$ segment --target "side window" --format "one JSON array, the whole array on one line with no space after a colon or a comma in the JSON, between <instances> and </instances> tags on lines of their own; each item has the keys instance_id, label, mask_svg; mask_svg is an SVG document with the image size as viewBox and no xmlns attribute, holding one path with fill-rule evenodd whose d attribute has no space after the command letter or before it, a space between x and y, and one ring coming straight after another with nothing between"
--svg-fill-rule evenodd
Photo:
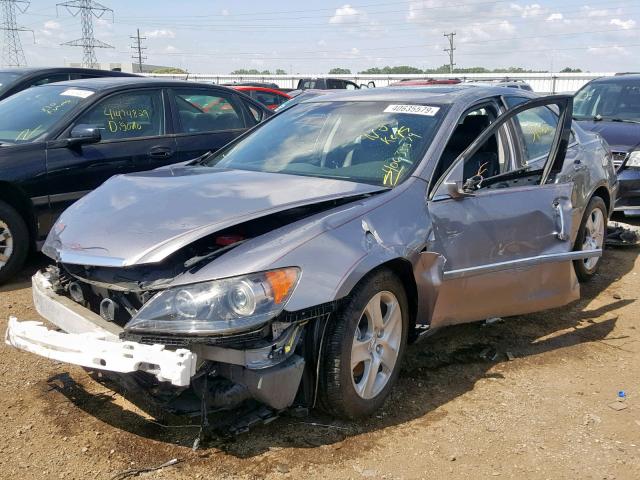
<instances>
[{"instance_id":1,"label":"side window","mask_svg":"<svg viewBox=\"0 0 640 480\"><path fill-rule=\"evenodd\" d=\"M85 124L98 127L101 131L103 140L117 140L141 137L158 136L164 134L164 111L161 92L157 90L151 91L141 91L115 94L103 100L82 115L74 124Z\"/></svg>"},{"instance_id":2,"label":"side window","mask_svg":"<svg viewBox=\"0 0 640 480\"><path fill-rule=\"evenodd\" d=\"M451 166L461 153L469 147L473 142L497 117L496 111L492 107L484 106L468 112L460 119L444 150L434 176L436 179L442 176ZM507 145L507 137L506 128L503 127L486 141L474 155L466 159L456 181L463 182L473 176L480 175L486 178L504 173L512 167L511 155Z\"/></svg>"},{"instance_id":3,"label":"side window","mask_svg":"<svg viewBox=\"0 0 640 480\"><path fill-rule=\"evenodd\" d=\"M47 77L41 78L36 79L30 86L37 86L42 85L69 80L69 74L58 74L48 75Z\"/></svg>"},{"instance_id":4,"label":"side window","mask_svg":"<svg viewBox=\"0 0 640 480\"><path fill-rule=\"evenodd\" d=\"M271 109L277 108L285 99L285 98L279 95L270 92L258 91L254 91L254 98L259 102Z\"/></svg>"},{"instance_id":5,"label":"side window","mask_svg":"<svg viewBox=\"0 0 640 480\"><path fill-rule=\"evenodd\" d=\"M529 109L515 116L514 119L516 125L521 134L522 144L523 166L532 166L538 168L542 168L550 152L555 136L558 124L558 117L549 107L543 106Z\"/></svg>"},{"instance_id":6,"label":"side window","mask_svg":"<svg viewBox=\"0 0 640 480\"><path fill-rule=\"evenodd\" d=\"M326 81L326 85L327 89L344 89L345 87L342 81L333 79L327 79Z\"/></svg>"},{"instance_id":7,"label":"side window","mask_svg":"<svg viewBox=\"0 0 640 480\"><path fill-rule=\"evenodd\" d=\"M81 74L75 73L70 75L70 80L84 79L91 78L96 78L99 76L92 74Z\"/></svg>"},{"instance_id":8,"label":"side window","mask_svg":"<svg viewBox=\"0 0 640 480\"><path fill-rule=\"evenodd\" d=\"M204 90L188 90L175 90L174 95L179 123L177 133L199 133L241 129L245 127L239 106L235 105L230 95L220 92L212 92Z\"/></svg>"}]
</instances>

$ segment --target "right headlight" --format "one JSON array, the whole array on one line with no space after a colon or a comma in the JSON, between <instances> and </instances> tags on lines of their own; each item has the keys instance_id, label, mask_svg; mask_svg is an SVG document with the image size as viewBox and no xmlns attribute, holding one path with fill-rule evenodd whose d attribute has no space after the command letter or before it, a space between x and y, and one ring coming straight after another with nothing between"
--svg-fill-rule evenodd
<instances>
[{"instance_id":1,"label":"right headlight","mask_svg":"<svg viewBox=\"0 0 640 480\"><path fill-rule=\"evenodd\" d=\"M259 327L283 311L298 282L300 275L300 268L291 267L281 269L171 288L157 294L143 306L125 326L125 330L136 333L141 332L194 335L225 334L237 333Z\"/></svg>"},{"instance_id":2,"label":"right headlight","mask_svg":"<svg viewBox=\"0 0 640 480\"><path fill-rule=\"evenodd\" d=\"M626 164L627 167L631 167L640 168L640 150L639 150L631 152L631 153L628 160Z\"/></svg>"}]
</instances>

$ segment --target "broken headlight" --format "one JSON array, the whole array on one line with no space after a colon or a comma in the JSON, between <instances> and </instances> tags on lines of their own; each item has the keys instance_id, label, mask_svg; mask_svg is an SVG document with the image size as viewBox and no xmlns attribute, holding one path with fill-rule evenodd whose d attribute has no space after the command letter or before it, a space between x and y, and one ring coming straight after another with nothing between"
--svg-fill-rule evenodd
<instances>
[{"instance_id":1,"label":"broken headlight","mask_svg":"<svg viewBox=\"0 0 640 480\"><path fill-rule=\"evenodd\" d=\"M300 269L292 267L172 288L156 294L125 326L126 331L202 335L213 334L230 334L248 330L264 324L282 311L294 290L300 277Z\"/></svg>"}]
</instances>

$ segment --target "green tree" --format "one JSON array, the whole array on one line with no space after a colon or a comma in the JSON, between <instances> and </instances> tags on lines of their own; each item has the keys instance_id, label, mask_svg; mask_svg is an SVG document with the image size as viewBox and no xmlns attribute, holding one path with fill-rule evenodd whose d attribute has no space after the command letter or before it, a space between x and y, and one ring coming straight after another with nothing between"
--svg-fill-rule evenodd
<instances>
[{"instance_id":1,"label":"green tree","mask_svg":"<svg viewBox=\"0 0 640 480\"><path fill-rule=\"evenodd\" d=\"M288 73L283 69L279 69L281 68L277 69L276 70L275 74L278 75L285 75Z\"/></svg>"},{"instance_id":2,"label":"green tree","mask_svg":"<svg viewBox=\"0 0 640 480\"><path fill-rule=\"evenodd\" d=\"M336 67L329 70L329 74L336 75L347 74L351 74L351 70L349 69Z\"/></svg>"},{"instance_id":3,"label":"green tree","mask_svg":"<svg viewBox=\"0 0 640 480\"><path fill-rule=\"evenodd\" d=\"M560 73L581 73L582 71L581 69L577 68L566 67L561 70L560 69Z\"/></svg>"}]
</instances>

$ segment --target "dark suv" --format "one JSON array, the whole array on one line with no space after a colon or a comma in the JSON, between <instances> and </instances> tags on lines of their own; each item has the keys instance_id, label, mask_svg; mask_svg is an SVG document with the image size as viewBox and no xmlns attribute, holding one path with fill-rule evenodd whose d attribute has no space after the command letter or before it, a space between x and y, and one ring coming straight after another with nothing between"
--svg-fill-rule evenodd
<instances>
[{"instance_id":1,"label":"dark suv","mask_svg":"<svg viewBox=\"0 0 640 480\"><path fill-rule=\"evenodd\" d=\"M0 100L1 100L30 87L63 81L104 77L132 77L137 75L115 71L93 69L62 67L56 68L13 68L0 70Z\"/></svg>"},{"instance_id":2,"label":"dark suv","mask_svg":"<svg viewBox=\"0 0 640 480\"><path fill-rule=\"evenodd\" d=\"M613 155L614 165L618 168L619 194L614 208L628 215L640 214L640 74L629 74L612 77L599 78L590 82L576 93L574 103L574 117L584 129L599 133L610 145Z\"/></svg>"}]
</instances>

